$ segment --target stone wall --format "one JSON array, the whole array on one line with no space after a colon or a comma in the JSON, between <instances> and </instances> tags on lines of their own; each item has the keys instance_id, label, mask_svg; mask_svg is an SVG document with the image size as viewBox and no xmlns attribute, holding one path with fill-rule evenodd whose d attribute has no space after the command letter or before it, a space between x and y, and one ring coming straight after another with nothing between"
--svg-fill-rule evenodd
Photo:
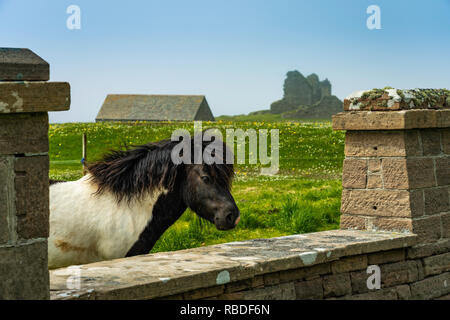
<instances>
[{"instance_id":1,"label":"stone wall","mask_svg":"<svg viewBox=\"0 0 450 320\"><path fill-rule=\"evenodd\" d=\"M47 268L47 240L49 229L48 217L49 209L49 191L48 172L49 168L48 147L48 111L68 110L70 103L70 88L68 83L45 82L49 79L49 64L27 49L18 49L0 48L0 299L49 299L49 276Z\"/></svg>"}]
</instances>

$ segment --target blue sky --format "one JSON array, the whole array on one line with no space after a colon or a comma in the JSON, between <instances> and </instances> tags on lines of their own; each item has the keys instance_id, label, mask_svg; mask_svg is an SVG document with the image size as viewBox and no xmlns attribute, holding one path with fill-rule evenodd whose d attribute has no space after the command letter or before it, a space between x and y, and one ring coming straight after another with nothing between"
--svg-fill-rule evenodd
<instances>
[{"instance_id":1,"label":"blue sky","mask_svg":"<svg viewBox=\"0 0 450 320\"><path fill-rule=\"evenodd\" d=\"M333 86L333 93L341 99L355 90L389 86L404 88L450 88L450 0L409 1L323 0L310 1L292 0L163 0L96 1L88 0L0 0L0 47L29 47L51 64L51 81L68 81L72 88L72 103L70 112L50 113L51 122L93 121L107 93L173 94L205 94L215 115L244 113L269 108L270 103L282 97L282 85L287 71L297 69L305 75L315 72L321 79L328 78ZM67 7L74 4L81 8L81 30L70 30L66 27ZM366 27L367 7L374 4L381 8L381 30L370 30Z\"/></svg>"}]
</instances>

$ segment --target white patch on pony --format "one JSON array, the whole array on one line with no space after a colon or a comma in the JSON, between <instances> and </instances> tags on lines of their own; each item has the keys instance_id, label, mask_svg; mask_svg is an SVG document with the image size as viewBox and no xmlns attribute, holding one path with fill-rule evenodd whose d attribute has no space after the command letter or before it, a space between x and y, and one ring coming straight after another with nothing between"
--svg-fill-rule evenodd
<instances>
[{"instance_id":1,"label":"white patch on pony","mask_svg":"<svg viewBox=\"0 0 450 320\"><path fill-rule=\"evenodd\" d=\"M126 253L138 239L140 234L152 218L153 207L161 194L168 191L163 189L156 190L141 200L132 200L129 204L125 199L118 204L115 197L111 192L107 191L99 195L94 194L97 190L97 186L92 182L88 180L91 175L87 175L77 181L55 184L50 187L50 236L48 241L49 261L48 259L49 268L57 268L77 264L84 264L99 261L125 257Z\"/></svg>"}]
</instances>

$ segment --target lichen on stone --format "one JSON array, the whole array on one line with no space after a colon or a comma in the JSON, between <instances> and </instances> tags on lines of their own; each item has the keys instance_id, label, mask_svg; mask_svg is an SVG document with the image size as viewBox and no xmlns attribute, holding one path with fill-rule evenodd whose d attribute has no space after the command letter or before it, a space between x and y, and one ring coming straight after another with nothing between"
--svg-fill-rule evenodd
<instances>
[{"instance_id":1,"label":"lichen on stone","mask_svg":"<svg viewBox=\"0 0 450 320\"><path fill-rule=\"evenodd\" d=\"M391 87L387 87L380 89L376 88L350 95L346 100L344 104L346 110L396 110L419 109L439 109L450 108L450 90L446 89L409 89L407 90L395 89Z\"/></svg>"}]
</instances>

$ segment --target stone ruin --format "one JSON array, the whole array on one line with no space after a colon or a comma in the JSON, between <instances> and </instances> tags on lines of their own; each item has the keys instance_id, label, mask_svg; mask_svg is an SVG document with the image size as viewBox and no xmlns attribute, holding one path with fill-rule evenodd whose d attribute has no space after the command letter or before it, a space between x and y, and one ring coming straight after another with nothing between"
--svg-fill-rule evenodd
<instances>
[{"instance_id":1,"label":"stone ruin","mask_svg":"<svg viewBox=\"0 0 450 320\"><path fill-rule=\"evenodd\" d=\"M274 114L282 114L282 118L328 118L342 110L342 102L335 96L331 94L332 89L331 84L328 79L320 81L318 76L313 73L305 78L300 72L295 70L287 73L283 88L284 94L282 99L271 103L270 112Z\"/></svg>"}]
</instances>

